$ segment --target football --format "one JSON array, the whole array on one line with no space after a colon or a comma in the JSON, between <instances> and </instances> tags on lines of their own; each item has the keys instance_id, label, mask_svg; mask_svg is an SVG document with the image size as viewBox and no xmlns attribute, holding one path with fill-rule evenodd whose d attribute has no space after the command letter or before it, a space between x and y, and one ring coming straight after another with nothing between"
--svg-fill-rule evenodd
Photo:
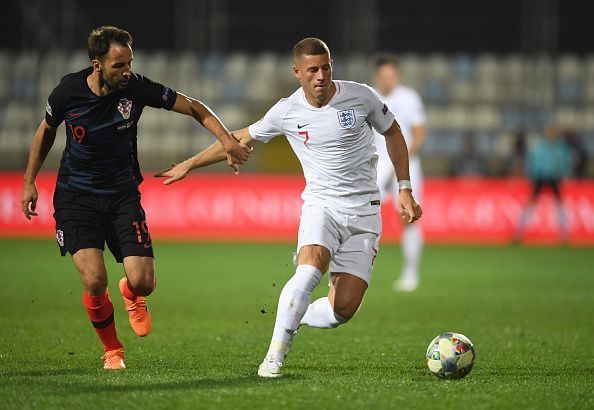
<instances>
[{"instance_id":1,"label":"football","mask_svg":"<svg viewBox=\"0 0 594 410\"><path fill-rule=\"evenodd\" d=\"M467 337L459 333L447 332L436 337L430 342L426 353L427 365L431 373L442 379L459 379L467 376L470 372L475 362L476 354L473 344Z\"/></svg>"}]
</instances>

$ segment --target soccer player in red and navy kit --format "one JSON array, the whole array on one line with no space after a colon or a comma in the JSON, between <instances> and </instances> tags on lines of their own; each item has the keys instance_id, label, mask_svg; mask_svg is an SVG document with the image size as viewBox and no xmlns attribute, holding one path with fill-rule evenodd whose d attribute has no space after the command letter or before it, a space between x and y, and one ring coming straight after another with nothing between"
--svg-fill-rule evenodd
<instances>
[{"instance_id":1,"label":"soccer player in red and navy kit","mask_svg":"<svg viewBox=\"0 0 594 410\"><path fill-rule=\"evenodd\" d=\"M212 111L202 103L131 71L133 57L132 38L128 32L115 27L103 26L92 31L88 39L88 51L92 66L78 72L65 75L49 97L45 116L33 140L24 179L22 211L29 220L34 215L38 196L35 179L55 139L57 127L65 121L67 141L58 174L54 196L54 216L56 223L56 238L63 256L70 253L82 281L84 306L104 348L104 369L125 369L123 347L116 334L112 303L107 290L107 274L103 257L105 242L117 261L123 263L126 276L120 280L119 285L133 330L140 336L146 336L150 332L151 320L146 304L146 297L153 292L156 284L152 243L138 187L142 180L137 157L137 124L145 106L170 110L193 117L212 133L225 148L229 165L235 169L249 158L250 148L236 141Z\"/></svg>"}]
</instances>

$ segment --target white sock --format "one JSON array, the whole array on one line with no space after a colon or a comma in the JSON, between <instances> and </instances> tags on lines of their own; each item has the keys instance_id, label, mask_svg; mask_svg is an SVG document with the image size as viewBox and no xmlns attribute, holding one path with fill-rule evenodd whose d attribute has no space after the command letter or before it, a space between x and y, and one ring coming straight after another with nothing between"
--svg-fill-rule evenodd
<instances>
[{"instance_id":1,"label":"white sock","mask_svg":"<svg viewBox=\"0 0 594 410\"><path fill-rule=\"evenodd\" d=\"M298 265L294 275L286 284L280 294L275 325L271 342L267 355L266 356L282 363L288 352L294 333L297 329L309 305L312 293L314 289L319 283L323 275L321 271L312 265Z\"/></svg>"},{"instance_id":2,"label":"white sock","mask_svg":"<svg viewBox=\"0 0 594 410\"><path fill-rule=\"evenodd\" d=\"M310 304L301 322L303 324L316 328L322 328L324 329L335 328L340 325L347 322L349 319L341 317L341 316L335 313L329 301L328 297L322 297Z\"/></svg>"},{"instance_id":3,"label":"white sock","mask_svg":"<svg viewBox=\"0 0 594 410\"><path fill-rule=\"evenodd\" d=\"M420 258L422 253L424 240L420 226L417 224L406 225L403 230L402 241L402 248L404 260L403 263L403 268L401 278L405 280L419 280L419 270Z\"/></svg>"}]
</instances>

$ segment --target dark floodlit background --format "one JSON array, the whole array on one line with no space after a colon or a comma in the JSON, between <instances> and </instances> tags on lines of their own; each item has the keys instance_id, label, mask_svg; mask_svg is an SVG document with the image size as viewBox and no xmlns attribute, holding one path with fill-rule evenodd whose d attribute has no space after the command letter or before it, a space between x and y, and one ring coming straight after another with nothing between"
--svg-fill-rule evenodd
<instances>
[{"instance_id":1,"label":"dark floodlit background","mask_svg":"<svg viewBox=\"0 0 594 410\"><path fill-rule=\"evenodd\" d=\"M0 25L0 168L22 170L33 133L41 119L48 94L63 75L89 65L84 48L89 29L102 24L113 24L129 30L134 38L135 70L210 104L231 129L243 127L260 118L277 99L291 93L298 85L291 73L290 50L294 43L305 36L318 36L325 40L333 51L335 78L371 83L372 56L383 50L399 54L405 81L420 92L428 112L429 137L423 151L425 174L443 176L454 172L453 162L466 145L465 140L472 138L477 155L484 155L487 164L476 172L489 176L506 175L505 158L511 154L517 132L525 132L530 142L551 119L577 135L592 158L594 154L594 47L588 20L593 8L587 1L528 0L415 2L335 0L311 3L265 1L154 1L102 2L4 1ZM213 141L201 128L185 118L155 110L146 110L140 124L140 155L144 169L155 169L205 147ZM280 138L257 152L248 169L272 172L293 172L299 169L295 159L278 158L286 146ZM58 166L64 139L59 137L47 163L49 169ZM592 160L585 171L588 176L594 175Z\"/></svg>"}]
</instances>

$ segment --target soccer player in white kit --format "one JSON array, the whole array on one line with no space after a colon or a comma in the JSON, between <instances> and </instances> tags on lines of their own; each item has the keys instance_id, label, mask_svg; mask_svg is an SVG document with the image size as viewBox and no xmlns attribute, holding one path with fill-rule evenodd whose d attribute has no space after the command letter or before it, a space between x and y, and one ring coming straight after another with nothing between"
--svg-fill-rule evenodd
<instances>
[{"instance_id":1,"label":"soccer player in white kit","mask_svg":"<svg viewBox=\"0 0 594 410\"><path fill-rule=\"evenodd\" d=\"M377 153L373 140L372 126L385 136L385 144L402 186L398 199L402 219L411 223L421 217L422 211L412 194L408 168L408 151L398 124L387 107L370 87L353 82L332 80L332 65L329 49L323 41L316 38L307 38L299 42L293 49L294 73L302 86L289 97L282 99L271 108L261 120L233 134L242 144L252 145L254 141L266 142L276 136L284 134L301 163L306 181L306 187L302 195L303 203L298 239L298 254L295 274L285 285L279 298L276 320L269 349L257 372L259 376L272 378L282 376L282 367L294 336L300 325L322 328L334 328L348 321L357 311L368 286L381 232L380 195L376 180ZM220 144L214 144L201 153L156 176L168 177L166 184L182 179L191 170L225 160L226 156ZM310 303L311 294L326 271L330 271L330 289L327 296ZM237 171L237 165L229 164Z\"/></svg>"},{"instance_id":2,"label":"soccer player in white kit","mask_svg":"<svg viewBox=\"0 0 594 410\"><path fill-rule=\"evenodd\" d=\"M397 119L407 144L409 152L409 161L410 179L415 190L415 197L421 201L423 177L420 158L418 153L425 139L426 133L426 114L421 98L415 90L401 84L401 77L398 62L395 56L388 54L377 57L375 68L375 86L382 99ZM413 291L419 286L419 270L420 260L423 248L423 236L421 228L418 224L404 224L402 238L403 265L400 278L394 282L394 289L400 291ZM391 195L397 196L399 191L391 159L385 147L384 137L375 131L375 141L378 151L378 157L377 180L382 200Z\"/></svg>"}]
</instances>

